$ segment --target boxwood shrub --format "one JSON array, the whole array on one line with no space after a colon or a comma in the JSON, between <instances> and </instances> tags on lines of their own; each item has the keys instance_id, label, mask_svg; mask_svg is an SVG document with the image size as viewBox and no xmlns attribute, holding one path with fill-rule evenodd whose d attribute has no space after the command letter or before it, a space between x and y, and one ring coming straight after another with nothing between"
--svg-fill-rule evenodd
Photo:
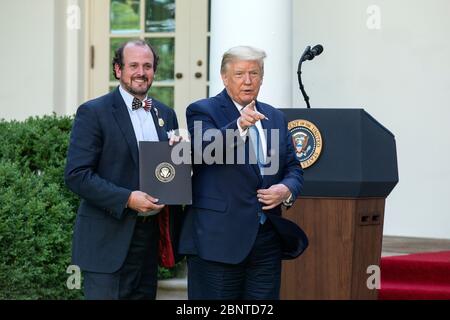
<instances>
[{"instance_id":1,"label":"boxwood shrub","mask_svg":"<svg viewBox=\"0 0 450 320\"><path fill-rule=\"evenodd\" d=\"M22 122L0 120L0 295L0 299L79 299L83 297L81 290L69 290L66 285L69 274L65 272L70 263L73 226L79 202L79 198L66 188L64 184L63 175L70 132L72 127L73 116L52 116L32 117ZM174 276L174 271L161 268L159 272L159 278L169 278Z\"/></svg>"}]
</instances>

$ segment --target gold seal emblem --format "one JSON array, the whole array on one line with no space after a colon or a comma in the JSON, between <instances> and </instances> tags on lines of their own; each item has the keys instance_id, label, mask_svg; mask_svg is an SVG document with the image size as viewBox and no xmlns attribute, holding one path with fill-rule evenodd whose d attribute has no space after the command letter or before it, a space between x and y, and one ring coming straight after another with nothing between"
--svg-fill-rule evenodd
<instances>
[{"instance_id":1,"label":"gold seal emblem","mask_svg":"<svg viewBox=\"0 0 450 320\"><path fill-rule=\"evenodd\" d=\"M155 175L158 180L164 183L167 183L173 180L175 176L175 170L174 166L169 163L165 162L163 162L158 165L155 170Z\"/></svg>"},{"instance_id":2,"label":"gold seal emblem","mask_svg":"<svg viewBox=\"0 0 450 320\"><path fill-rule=\"evenodd\" d=\"M163 127L165 123L163 119L161 118L159 118L158 121L160 127Z\"/></svg>"},{"instance_id":3,"label":"gold seal emblem","mask_svg":"<svg viewBox=\"0 0 450 320\"><path fill-rule=\"evenodd\" d=\"M288 129L291 133L292 137L292 141L295 149L297 158L300 162L303 169L307 168L314 164L318 159L321 153L323 145L322 137L320 132L318 128L311 122L303 119L299 119L288 122Z\"/></svg>"}]
</instances>

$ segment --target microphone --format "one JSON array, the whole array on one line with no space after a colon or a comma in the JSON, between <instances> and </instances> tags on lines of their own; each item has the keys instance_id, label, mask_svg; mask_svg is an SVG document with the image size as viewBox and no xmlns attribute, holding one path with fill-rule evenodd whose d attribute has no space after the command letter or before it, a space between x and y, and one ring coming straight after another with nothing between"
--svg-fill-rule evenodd
<instances>
[{"instance_id":1,"label":"microphone","mask_svg":"<svg viewBox=\"0 0 450 320\"><path fill-rule=\"evenodd\" d=\"M319 44L310 49L310 46L307 47L304 52L301 58L301 62L308 60L311 60L316 56L320 55L323 51L323 46Z\"/></svg>"},{"instance_id":2,"label":"microphone","mask_svg":"<svg viewBox=\"0 0 450 320\"><path fill-rule=\"evenodd\" d=\"M323 46L319 44L318 44L311 49L311 46L307 46L301 57L299 61L297 72L298 77L299 87L306 103L308 109L309 108L310 108L309 98L305 91L304 86L302 82L301 75L301 67L303 62L307 60L311 60L316 56L320 55L323 51Z\"/></svg>"}]
</instances>

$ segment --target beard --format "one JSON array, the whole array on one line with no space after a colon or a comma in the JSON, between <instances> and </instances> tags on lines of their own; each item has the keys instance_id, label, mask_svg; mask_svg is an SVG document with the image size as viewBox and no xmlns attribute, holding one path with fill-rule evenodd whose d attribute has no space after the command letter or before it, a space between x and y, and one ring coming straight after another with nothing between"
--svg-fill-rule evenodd
<instances>
[{"instance_id":1,"label":"beard","mask_svg":"<svg viewBox=\"0 0 450 320\"><path fill-rule=\"evenodd\" d=\"M131 94L137 96L145 96L150 88L152 84L152 83L148 78L144 76L144 77L135 78L131 78L130 83L122 82L123 87ZM146 82L139 84L138 85L135 81L137 80L142 80Z\"/></svg>"}]
</instances>

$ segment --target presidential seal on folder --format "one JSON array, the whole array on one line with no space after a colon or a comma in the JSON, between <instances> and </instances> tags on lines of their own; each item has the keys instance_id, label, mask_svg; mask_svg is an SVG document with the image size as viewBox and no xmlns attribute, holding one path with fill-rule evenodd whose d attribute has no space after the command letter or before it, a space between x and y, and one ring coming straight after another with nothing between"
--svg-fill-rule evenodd
<instances>
[{"instance_id":1,"label":"presidential seal on folder","mask_svg":"<svg viewBox=\"0 0 450 320\"><path fill-rule=\"evenodd\" d=\"M184 159L190 159L190 143L188 142L180 142L170 147L168 141L139 141L139 163L140 191L145 192L155 198L159 199L159 204L176 205L188 205L192 204L191 167L190 162L182 161Z\"/></svg>"}]
</instances>

